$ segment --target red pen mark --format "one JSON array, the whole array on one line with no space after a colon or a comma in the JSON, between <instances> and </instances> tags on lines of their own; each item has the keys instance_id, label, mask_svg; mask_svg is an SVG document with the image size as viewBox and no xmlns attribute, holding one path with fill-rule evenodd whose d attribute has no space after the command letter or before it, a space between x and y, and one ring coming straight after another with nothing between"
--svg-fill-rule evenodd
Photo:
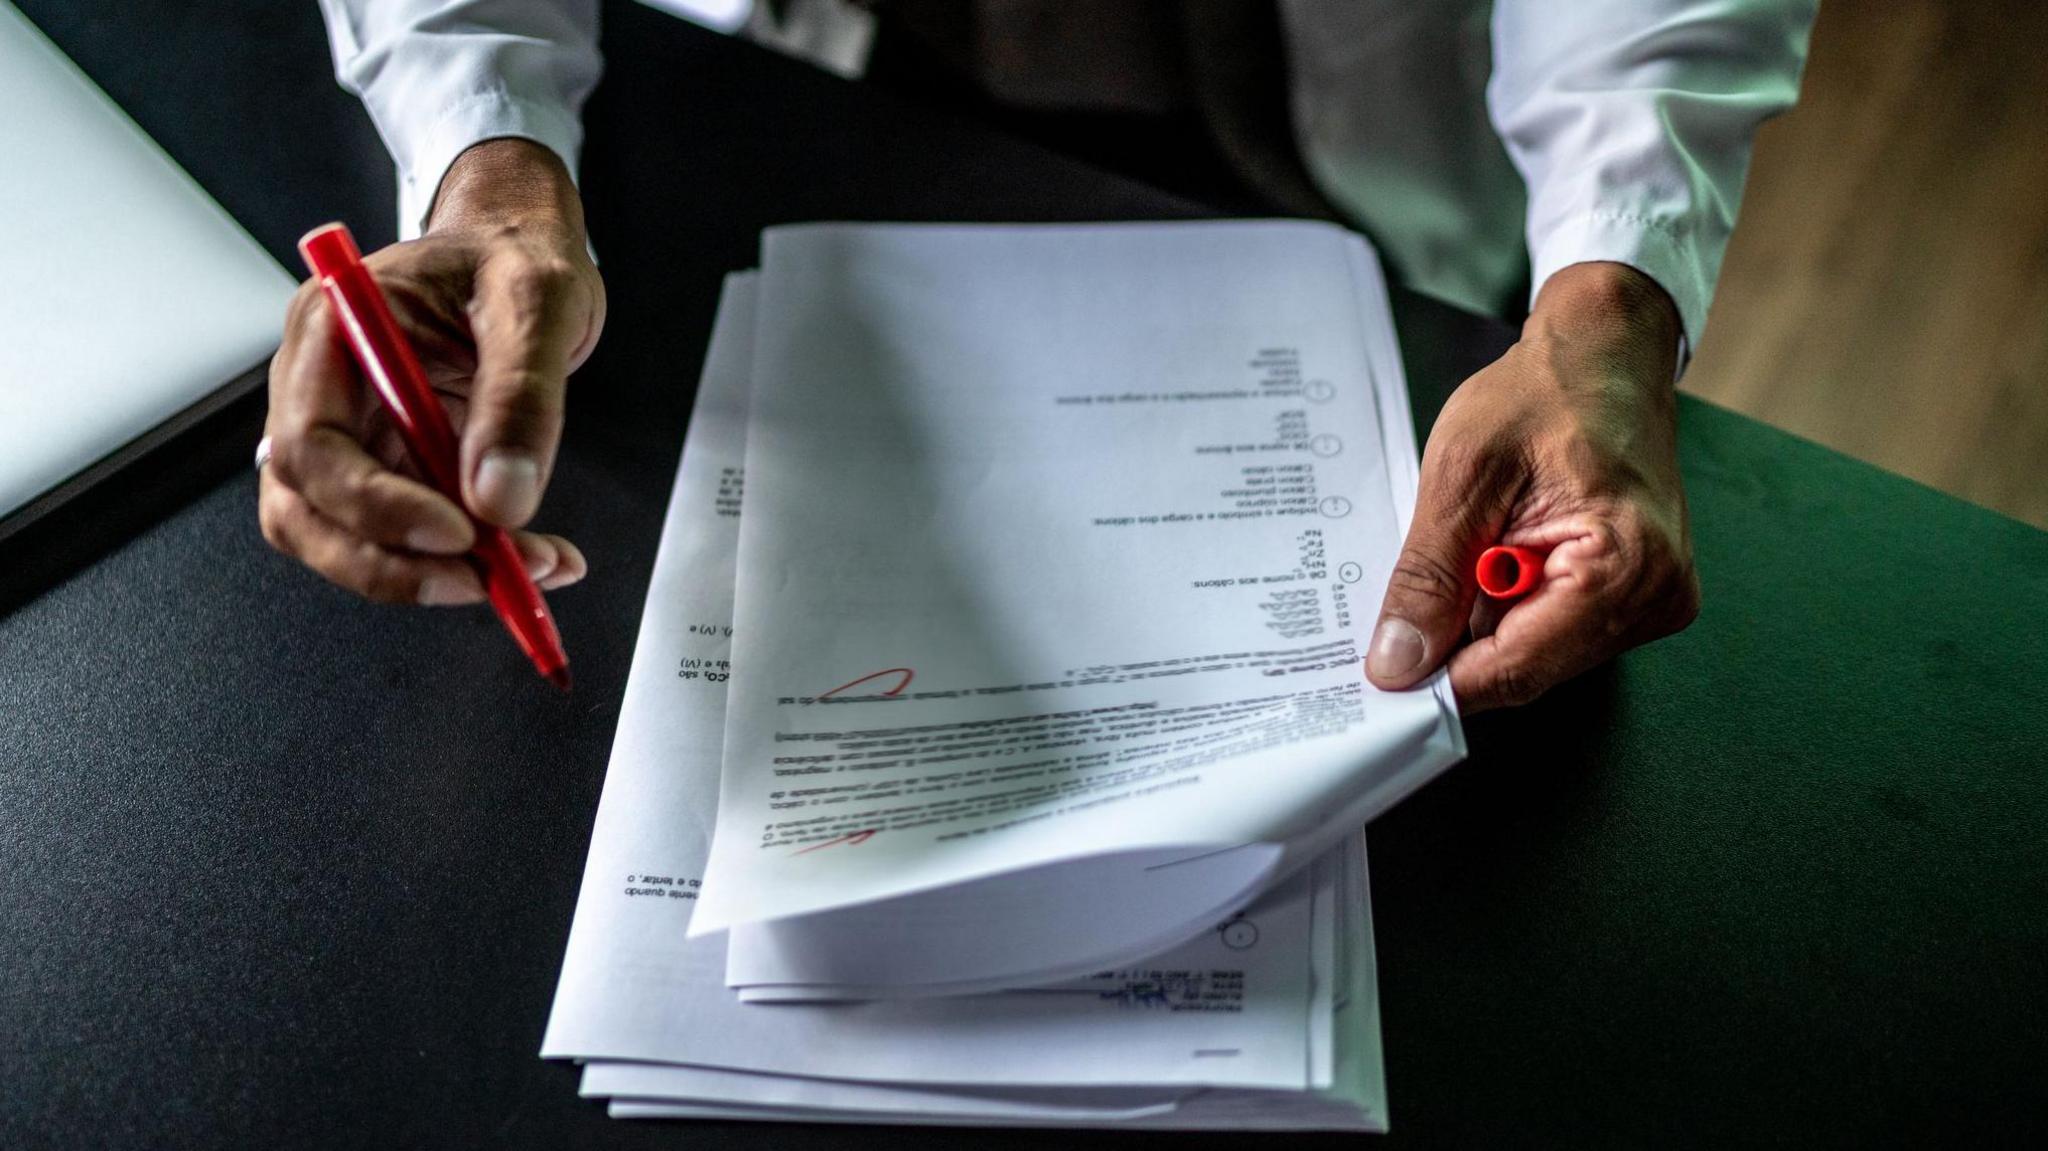
<instances>
[{"instance_id":1,"label":"red pen mark","mask_svg":"<svg viewBox=\"0 0 2048 1151\"><path fill-rule=\"evenodd\" d=\"M869 674L830 690L815 698L819 700L827 699L853 688L884 676L900 675L901 679L892 689L878 693L884 697L894 697L899 695L908 687L914 676L913 670L906 667L887 669Z\"/></svg>"},{"instance_id":2,"label":"red pen mark","mask_svg":"<svg viewBox=\"0 0 2048 1151\"><path fill-rule=\"evenodd\" d=\"M841 844L852 845L863 843L879 832L879 828L864 830L846 835L798 850L794 855L799 855Z\"/></svg>"}]
</instances>

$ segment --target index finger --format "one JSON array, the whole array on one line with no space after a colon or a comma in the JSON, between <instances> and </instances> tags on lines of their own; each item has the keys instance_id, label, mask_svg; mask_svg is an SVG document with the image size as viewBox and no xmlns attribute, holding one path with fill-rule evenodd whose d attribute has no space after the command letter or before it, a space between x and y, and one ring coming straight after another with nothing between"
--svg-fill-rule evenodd
<instances>
[{"instance_id":1,"label":"index finger","mask_svg":"<svg viewBox=\"0 0 2048 1151\"><path fill-rule=\"evenodd\" d=\"M273 360L268 379L269 407L265 430L275 440L281 437L302 437L319 427L331 427L354 439L359 434L369 399L358 369L341 340L338 322L323 294L308 283L294 299L287 319L285 343Z\"/></svg>"}]
</instances>

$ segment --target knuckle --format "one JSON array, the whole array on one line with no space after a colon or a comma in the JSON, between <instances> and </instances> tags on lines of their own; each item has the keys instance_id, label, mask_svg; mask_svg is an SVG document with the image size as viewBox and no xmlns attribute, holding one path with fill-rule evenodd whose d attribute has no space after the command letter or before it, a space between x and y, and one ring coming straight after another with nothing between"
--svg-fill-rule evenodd
<instances>
[{"instance_id":1,"label":"knuckle","mask_svg":"<svg viewBox=\"0 0 2048 1151\"><path fill-rule=\"evenodd\" d=\"M337 510L359 518L377 507L380 501L379 472L370 466L348 467L339 478L337 492L341 506Z\"/></svg>"},{"instance_id":2,"label":"knuckle","mask_svg":"<svg viewBox=\"0 0 2048 1151\"><path fill-rule=\"evenodd\" d=\"M412 603L417 597L419 580L408 564L389 554L379 554L369 561L362 574L358 589L365 597L375 602L391 604Z\"/></svg>"},{"instance_id":3,"label":"knuckle","mask_svg":"<svg viewBox=\"0 0 2048 1151\"><path fill-rule=\"evenodd\" d=\"M1644 564L1644 540L1639 529L1625 510L1613 520L1597 523L1592 532L1598 544L1594 554L1598 561L1589 567L1587 583L1596 598L1615 607L1643 599L1650 574ZM1625 627L1629 622L1622 611L1609 611L1606 620L1610 633Z\"/></svg>"},{"instance_id":4,"label":"knuckle","mask_svg":"<svg viewBox=\"0 0 2048 1151\"><path fill-rule=\"evenodd\" d=\"M565 303L575 283L574 273L566 261L553 257L538 257L524 260L506 277L505 290L514 313L522 323L533 323Z\"/></svg>"},{"instance_id":5,"label":"knuckle","mask_svg":"<svg viewBox=\"0 0 2048 1151\"><path fill-rule=\"evenodd\" d=\"M1519 707L1535 701L1543 693L1544 687L1525 668L1513 663L1505 663L1497 669L1490 687L1490 697L1501 706Z\"/></svg>"},{"instance_id":6,"label":"knuckle","mask_svg":"<svg viewBox=\"0 0 2048 1151\"><path fill-rule=\"evenodd\" d=\"M266 542L273 550L286 555L292 554L288 533L284 524L285 513L278 507L278 501L271 499L260 499L258 509L259 528Z\"/></svg>"},{"instance_id":7,"label":"knuckle","mask_svg":"<svg viewBox=\"0 0 2048 1151\"><path fill-rule=\"evenodd\" d=\"M1699 612L1700 590L1689 547L1681 531L1670 530L1639 513L1631 517L1625 544L1634 563L1638 582L1655 613L1670 622L1670 631L1680 630L1691 623Z\"/></svg>"},{"instance_id":8,"label":"knuckle","mask_svg":"<svg viewBox=\"0 0 2048 1151\"><path fill-rule=\"evenodd\" d=\"M1632 505L1624 505L1607 528L1613 552L1626 572L1635 576L1654 576L1658 574L1656 561L1661 549L1661 541L1656 530L1639 510Z\"/></svg>"},{"instance_id":9,"label":"knuckle","mask_svg":"<svg viewBox=\"0 0 2048 1151\"><path fill-rule=\"evenodd\" d=\"M271 437L271 456L266 468L276 480L293 488L300 488L308 469L309 446L303 429L280 427Z\"/></svg>"},{"instance_id":10,"label":"knuckle","mask_svg":"<svg viewBox=\"0 0 2048 1151\"><path fill-rule=\"evenodd\" d=\"M1609 605L1604 626L1610 639L1670 636L1690 625L1700 613L1701 597L1697 576L1682 529L1674 530L1637 507L1622 507L1609 521L1595 525L1600 560L1588 568L1588 585L1600 601Z\"/></svg>"},{"instance_id":11,"label":"knuckle","mask_svg":"<svg viewBox=\"0 0 2048 1151\"><path fill-rule=\"evenodd\" d=\"M543 286L552 292L565 293L575 288L579 279L574 264L565 257L550 254L535 260L534 274Z\"/></svg>"},{"instance_id":12,"label":"knuckle","mask_svg":"<svg viewBox=\"0 0 2048 1151\"><path fill-rule=\"evenodd\" d=\"M279 480L299 493L311 495L316 488L322 493L335 488L345 497L351 496L351 476L334 476L335 461L332 453L318 441L326 433L320 429L283 425L273 434L270 461L266 466Z\"/></svg>"},{"instance_id":13,"label":"knuckle","mask_svg":"<svg viewBox=\"0 0 2048 1151\"><path fill-rule=\"evenodd\" d=\"M1590 525L1584 553L1587 561L1580 575L1591 597L1608 608L1603 618L1610 637L1628 628L1643 609L1659 600L1666 569L1653 559L1660 546L1654 534L1634 510L1624 507Z\"/></svg>"},{"instance_id":14,"label":"knuckle","mask_svg":"<svg viewBox=\"0 0 2048 1151\"><path fill-rule=\"evenodd\" d=\"M505 297L516 323L524 325L536 322L548 303L548 290L538 274L528 269L523 269L507 278L504 288Z\"/></svg>"}]
</instances>

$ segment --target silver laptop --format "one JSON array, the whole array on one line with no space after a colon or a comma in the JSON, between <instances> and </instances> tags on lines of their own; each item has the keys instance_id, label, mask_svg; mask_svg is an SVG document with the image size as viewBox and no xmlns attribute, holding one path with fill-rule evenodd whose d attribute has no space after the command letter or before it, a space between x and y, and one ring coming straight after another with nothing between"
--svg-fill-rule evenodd
<instances>
[{"instance_id":1,"label":"silver laptop","mask_svg":"<svg viewBox=\"0 0 2048 1151\"><path fill-rule=\"evenodd\" d=\"M0 0L0 288L0 539L13 534L101 477L257 386L262 364L277 344L294 280L7 0Z\"/></svg>"}]
</instances>

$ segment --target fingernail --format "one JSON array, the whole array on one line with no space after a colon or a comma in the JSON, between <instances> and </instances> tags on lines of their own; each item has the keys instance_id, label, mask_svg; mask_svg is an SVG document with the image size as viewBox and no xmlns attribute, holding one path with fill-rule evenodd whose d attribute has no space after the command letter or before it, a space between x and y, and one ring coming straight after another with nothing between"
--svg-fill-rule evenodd
<instances>
[{"instance_id":1,"label":"fingernail","mask_svg":"<svg viewBox=\"0 0 2048 1151\"><path fill-rule=\"evenodd\" d=\"M559 570L540 581L540 587L544 590L550 591L575 584L584 578L584 573L576 572L565 569Z\"/></svg>"},{"instance_id":2,"label":"fingernail","mask_svg":"<svg viewBox=\"0 0 2048 1151\"><path fill-rule=\"evenodd\" d=\"M475 585L462 577L447 573L433 572L423 578L418 591L418 603L427 606L447 606L473 602L477 595Z\"/></svg>"},{"instance_id":3,"label":"fingernail","mask_svg":"<svg viewBox=\"0 0 2048 1151\"><path fill-rule=\"evenodd\" d=\"M1396 680L1404 678L1422 663L1426 653L1425 639L1415 626L1402 619L1391 617L1382 621L1375 632L1368 658L1368 671L1375 679Z\"/></svg>"},{"instance_id":4,"label":"fingernail","mask_svg":"<svg viewBox=\"0 0 2048 1151\"><path fill-rule=\"evenodd\" d=\"M558 566L558 559L551 554L538 554L530 553L523 556L523 563L529 578L538 581L547 575Z\"/></svg>"},{"instance_id":5,"label":"fingernail","mask_svg":"<svg viewBox=\"0 0 2048 1151\"><path fill-rule=\"evenodd\" d=\"M435 554L457 554L467 550L473 542L467 524L437 520L432 522L420 524L409 529L405 537L406 546L413 551Z\"/></svg>"},{"instance_id":6,"label":"fingernail","mask_svg":"<svg viewBox=\"0 0 2048 1151\"><path fill-rule=\"evenodd\" d=\"M533 515L540 498L538 463L530 453L513 449L491 449L482 456L476 475L475 483L477 498L499 522L512 524L523 523Z\"/></svg>"}]
</instances>

